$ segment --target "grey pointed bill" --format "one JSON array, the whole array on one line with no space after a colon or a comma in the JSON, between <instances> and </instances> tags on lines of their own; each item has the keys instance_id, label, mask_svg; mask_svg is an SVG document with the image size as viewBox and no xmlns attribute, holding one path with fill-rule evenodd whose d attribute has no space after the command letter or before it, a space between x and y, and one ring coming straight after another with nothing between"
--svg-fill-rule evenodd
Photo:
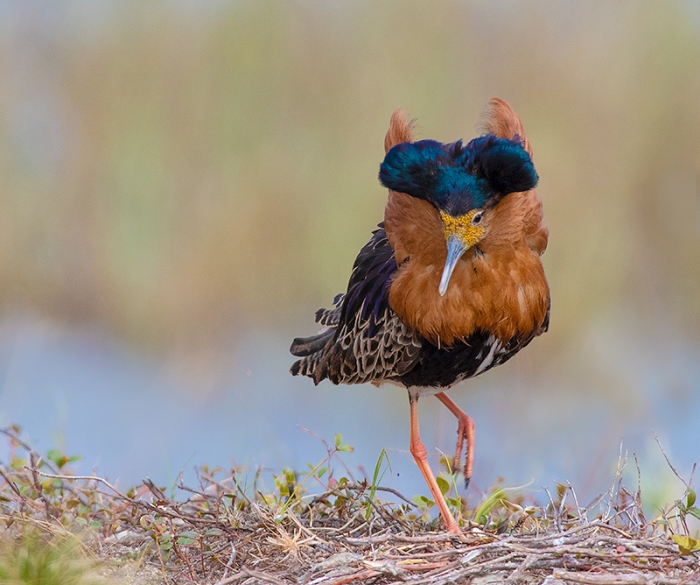
<instances>
[{"instance_id":1,"label":"grey pointed bill","mask_svg":"<svg viewBox=\"0 0 700 585\"><path fill-rule=\"evenodd\" d=\"M466 250L467 247L462 238L457 235L450 235L447 240L447 257L443 271L439 287L439 293L442 297L446 293L451 276L457 263Z\"/></svg>"}]
</instances>

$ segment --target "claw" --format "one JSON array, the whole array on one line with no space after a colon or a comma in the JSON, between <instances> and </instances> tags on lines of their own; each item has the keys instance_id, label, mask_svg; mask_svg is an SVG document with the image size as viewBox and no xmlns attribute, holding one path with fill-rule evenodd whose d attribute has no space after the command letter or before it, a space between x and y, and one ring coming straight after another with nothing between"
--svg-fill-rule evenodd
<instances>
[{"instance_id":1,"label":"claw","mask_svg":"<svg viewBox=\"0 0 700 585\"><path fill-rule=\"evenodd\" d=\"M457 441L454 460L454 469L463 471L465 479L465 491L468 487L471 479L473 462L473 452L474 424L471 418L466 415L458 418ZM464 444L466 444L466 454L464 466L462 468L460 463L462 450Z\"/></svg>"},{"instance_id":2,"label":"claw","mask_svg":"<svg viewBox=\"0 0 700 585\"><path fill-rule=\"evenodd\" d=\"M453 468L462 470L465 477L465 490L469 486L472 474L473 463L475 427L473 420L465 413L444 393L440 393L435 396L447 406L450 411L457 417L458 421L457 438ZM462 467L460 461L464 444L466 444L466 454L464 466Z\"/></svg>"}]
</instances>

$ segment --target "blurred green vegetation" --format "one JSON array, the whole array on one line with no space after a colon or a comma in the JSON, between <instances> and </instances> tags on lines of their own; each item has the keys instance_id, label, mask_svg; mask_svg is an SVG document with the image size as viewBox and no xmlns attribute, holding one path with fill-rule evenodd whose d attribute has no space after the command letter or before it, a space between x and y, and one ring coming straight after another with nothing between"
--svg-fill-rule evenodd
<instances>
[{"instance_id":1,"label":"blurred green vegetation","mask_svg":"<svg viewBox=\"0 0 700 585\"><path fill-rule=\"evenodd\" d=\"M700 247L696 171L699 163L700 23L690 1L499 2L253 2L105 2L87 11L87 3L59 3L42 13L42 3L18 2L1 12L0 69L0 301L4 310L25 306L62 319L105 323L128 339L154 348L174 343L198 344L241 327L289 328L344 288L355 255L381 217L386 195L376 178L388 118L398 105L418 119L420 135L446 141L474 137L486 100L495 95L509 100L521 116L533 145L551 238L544 260L553 295L552 331L542 342L543 351L553 351L584 322L622 307L641 316L661 313L693 334L700 330Z\"/></svg>"},{"instance_id":2,"label":"blurred green vegetation","mask_svg":"<svg viewBox=\"0 0 700 585\"><path fill-rule=\"evenodd\" d=\"M21 536L14 539L6 534L0 541L2 545L0 556L0 583L10 585L108 585L108 580L97 576L94 561L90 562L76 544L76 538L71 536L55 537L48 537L49 529L45 532L38 529L25 528L21 532Z\"/></svg>"}]
</instances>

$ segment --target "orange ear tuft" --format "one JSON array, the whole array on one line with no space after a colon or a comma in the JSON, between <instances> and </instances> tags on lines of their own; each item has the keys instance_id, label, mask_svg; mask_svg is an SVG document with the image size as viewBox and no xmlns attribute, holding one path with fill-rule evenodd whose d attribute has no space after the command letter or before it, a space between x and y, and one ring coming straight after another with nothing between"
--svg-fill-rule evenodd
<instances>
[{"instance_id":1,"label":"orange ear tuft","mask_svg":"<svg viewBox=\"0 0 700 585\"><path fill-rule=\"evenodd\" d=\"M517 134L522 142L525 150L532 156L532 150L520 119L508 102L499 98L492 98L489 103L489 109L486 115L485 126L487 131L499 137L511 139ZM520 199L520 207L524 214L523 232L527 243L532 250L541 255L547 247L549 232L543 217L541 201L533 189Z\"/></svg>"},{"instance_id":2,"label":"orange ear tuft","mask_svg":"<svg viewBox=\"0 0 700 585\"><path fill-rule=\"evenodd\" d=\"M395 145L404 142L411 142L413 139L413 122L408 119L408 113L400 107L393 112L390 122L389 128L386 134L384 144L386 153Z\"/></svg>"},{"instance_id":3,"label":"orange ear tuft","mask_svg":"<svg viewBox=\"0 0 700 585\"><path fill-rule=\"evenodd\" d=\"M524 148L532 158L532 150L521 121L519 117L507 101L500 98L492 98L489 102L489 109L486 114L485 125L487 131L501 138L513 139L516 133L522 142Z\"/></svg>"}]
</instances>

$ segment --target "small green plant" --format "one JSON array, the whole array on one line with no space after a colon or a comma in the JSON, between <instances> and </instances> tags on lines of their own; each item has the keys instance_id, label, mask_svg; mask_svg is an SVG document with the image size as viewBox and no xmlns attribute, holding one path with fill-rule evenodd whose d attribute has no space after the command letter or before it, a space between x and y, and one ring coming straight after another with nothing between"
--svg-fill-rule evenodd
<instances>
[{"instance_id":1,"label":"small green plant","mask_svg":"<svg viewBox=\"0 0 700 585\"><path fill-rule=\"evenodd\" d=\"M100 582L91 572L90 565L80 552L74 541L70 539L49 538L43 537L36 531L27 529L17 538L5 537L0 546L0 582L10 585L84 585L95 584Z\"/></svg>"},{"instance_id":2,"label":"small green plant","mask_svg":"<svg viewBox=\"0 0 700 585\"><path fill-rule=\"evenodd\" d=\"M507 501L507 494L504 488L496 486L493 489L485 498L474 511L474 522L485 527L490 519L492 511L498 506L503 506L505 501Z\"/></svg>"},{"instance_id":3,"label":"small green plant","mask_svg":"<svg viewBox=\"0 0 700 585\"><path fill-rule=\"evenodd\" d=\"M68 464L82 460L82 456L77 455L69 456L57 449L52 449L47 452L46 457L55 464L58 470L62 470Z\"/></svg>"},{"instance_id":4,"label":"small green plant","mask_svg":"<svg viewBox=\"0 0 700 585\"><path fill-rule=\"evenodd\" d=\"M377 489L387 469L391 472L391 468L388 456L385 450L382 449L374 469L372 480L372 482L369 487L369 493L365 505L365 519L368 520L371 516ZM382 466L385 461L384 468Z\"/></svg>"},{"instance_id":5,"label":"small green plant","mask_svg":"<svg viewBox=\"0 0 700 585\"><path fill-rule=\"evenodd\" d=\"M696 501L696 493L692 488L688 487L687 489L684 502L683 498L678 501L675 506L678 511L679 518L687 532L689 532L687 521L687 516L691 516L700 521L700 509L695 505Z\"/></svg>"},{"instance_id":6,"label":"small green plant","mask_svg":"<svg viewBox=\"0 0 700 585\"><path fill-rule=\"evenodd\" d=\"M306 505L304 499L308 493L307 482L315 483L331 492L353 483L346 476L337 481L333 476L332 461L340 453L354 453L354 446L343 442L342 434L335 434L332 447L325 440L321 439L326 448L327 456L315 465L307 462L307 470L298 473L291 469L284 469L278 474L273 474L274 490L271 492L258 494L266 504L273 508L278 508L275 518L275 522L282 522L288 509L299 513ZM336 505L343 505L347 497L340 495L340 504L336 501Z\"/></svg>"},{"instance_id":7,"label":"small green plant","mask_svg":"<svg viewBox=\"0 0 700 585\"><path fill-rule=\"evenodd\" d=\"M692 531L689 526L689 519L700 520L700 510L696 505L696 492L688 485L686 485L686 491L683 497L678 500L672 505L668 511L662 511L661 518L657 521L661 524L670 527L674 520L679 524L682 534L673 534L672 537L678 546L681 553L687 555L700 550L700 540L691 536Z\"/></svg>"}]
</instances>

